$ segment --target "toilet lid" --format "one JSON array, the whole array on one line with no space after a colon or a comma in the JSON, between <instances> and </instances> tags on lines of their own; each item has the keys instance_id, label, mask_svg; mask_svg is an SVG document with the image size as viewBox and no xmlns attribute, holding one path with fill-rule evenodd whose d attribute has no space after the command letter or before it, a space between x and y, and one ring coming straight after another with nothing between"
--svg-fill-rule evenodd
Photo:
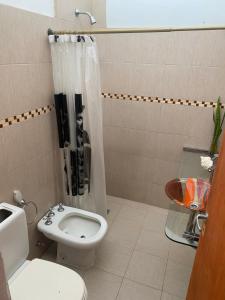
<instances>
[{"instance_id":1,"label":"toilet lid","mask_svg":"<svg viewBox=\"0 0 225 300\"><path fill-rule=\"evenodd\" d=\"M50 262L39 259L34 259L27 266L15 279L9 286L12 300L46 300L44 299L53 300L82 300L86 299L86 291L85 284L82 278L74 271L55 263Z\"/></svg>"}]
</instances>

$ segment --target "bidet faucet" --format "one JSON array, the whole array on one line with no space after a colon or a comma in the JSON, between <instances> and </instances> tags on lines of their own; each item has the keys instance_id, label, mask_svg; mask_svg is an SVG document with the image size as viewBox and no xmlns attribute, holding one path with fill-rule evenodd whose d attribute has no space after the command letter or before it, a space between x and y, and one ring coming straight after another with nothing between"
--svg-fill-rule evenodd
<instances>
[{"instance_id":1,"label":"bidet faucet","mask_svg":"<svg viewBox=\"0 0 225 300\"><path fill-rule=\"evenodd\" d=\"M51 217L47 217L46 222L45 220L45 225L51 225L52 223Z\"/></svg>"},{"instance_id":2,"label":"bidet faucet","mask_svg":"<svg viewBox=\"0 0 225 300\"><path fill-rule=\"evenodd\" d=\"M46 216L47 218L52 217L55 215L55 214L52 208L50 208Z\"/></svg>"},{"instance_id":3,"label":"bidet faucet","mask_svg":"<svg viewBox=\"0 0 225 300\"><path fill-rule=\"evenodd\" d=\"M57 208L58 212L60 212L64 211L63 203L61 201L58 205L58 210Z\"/></svg>"}]
</instances>

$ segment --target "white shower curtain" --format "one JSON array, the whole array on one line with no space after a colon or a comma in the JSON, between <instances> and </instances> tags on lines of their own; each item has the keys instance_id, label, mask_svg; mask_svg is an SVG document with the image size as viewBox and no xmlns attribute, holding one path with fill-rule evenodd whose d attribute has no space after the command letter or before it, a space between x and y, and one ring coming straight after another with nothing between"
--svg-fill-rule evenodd
<instances>
[{"instance_id":1,"label":"white shower curtain","mask_svg":"<svg viewBox=\"0 0 225 300\"><path fill-rule=\"evenodd\" d=\"M96 44L94 38L89 36L65 35L50 35L49 39L51 47L56 106L61 108L57 116L59 133L61 130L61 143L59 140L62 156L62 167L65 201L68 205L95 212L105 217L107 212L104 159L103 144L102 113L102 102L100 84L100 79L99 64ZM84 168L89 175L85 177L85 181L80 184L78 177L83 175ZM61 100L68 104L65 109L65 104L61 105ZM84 136L89 137L84 140ZM81 188L76 189L76 185ZM67 127L69 132L67 134Z\"/></svg>"}]
</instances>

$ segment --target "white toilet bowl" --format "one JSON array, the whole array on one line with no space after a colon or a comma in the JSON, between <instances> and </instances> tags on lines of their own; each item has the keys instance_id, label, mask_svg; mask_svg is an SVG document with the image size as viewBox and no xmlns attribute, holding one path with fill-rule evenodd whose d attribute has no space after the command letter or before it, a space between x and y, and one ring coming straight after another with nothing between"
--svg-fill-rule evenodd
<instances>
[{"instance_id":1,"label":"white toilet bowl","mask_svg":"<svg viewBox=\"0 0 225 300\"><path fill-rule=\"evenodd\" d=\"M84 281L76 272L58 264L39 259L35 259L31 261L26 260L29 250L28 236L26 219L24 210L7 203L0 203L0 251L2 255L7 279L8 280L11 297L12 300L42 300L46 299L51 300L87 300L87 293Z\"/></svg>"},{"instance_id":2,"label":"white toilet bowl","mask_svg":"<svg viewBox=\"0 0 225 300\"><path fill-rule=\"evenodd\" d=\"M94 213L71 207L63 206L64 210L62 211L58 211L59 206L55 206L52 210L55 214L51 218L50 222L46 222L48 216L44 216L38 223L38 229L48 238L58 242L57 255L57 262L62 264L79 268L86 269L94 265L95 257L95 250L97 245L101 242L105 235L108 227L106 220L101 216Z\"/></svg>"},{"instance_id":3,"label":"white toilet bowl","mask_svg":"<svg viewBox=\"0 0 225 300\"><path fill-rule=\"evenodd\" d=\"M85 285L83 279L74 271L55 263L50 262L39 259L33 259L35 260L25 262L25 267L23 264L20 268L9 280L9 288L12 300L38 300L42 299L57 300L87 300L87 293Z\"/></svg>"}]
</instances>

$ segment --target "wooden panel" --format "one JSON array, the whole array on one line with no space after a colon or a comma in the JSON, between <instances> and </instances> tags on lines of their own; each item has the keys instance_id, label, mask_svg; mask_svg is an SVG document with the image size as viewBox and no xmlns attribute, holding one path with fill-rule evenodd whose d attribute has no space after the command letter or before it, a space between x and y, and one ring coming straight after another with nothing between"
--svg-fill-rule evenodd
<instances>
[{"instance_id":1,"label":"wooden panel","mask_svg":"<svg viewBox=\"0 0 225 300\"><path fill-rule=\"evenodd\" d=\"M217 164L217 168L214 177L210 196L207 209L209 217L202 234L197 252L188 291L187 300L225 300L225 134L224 136L220 155Z\"/></svg>"}]
</instances>

